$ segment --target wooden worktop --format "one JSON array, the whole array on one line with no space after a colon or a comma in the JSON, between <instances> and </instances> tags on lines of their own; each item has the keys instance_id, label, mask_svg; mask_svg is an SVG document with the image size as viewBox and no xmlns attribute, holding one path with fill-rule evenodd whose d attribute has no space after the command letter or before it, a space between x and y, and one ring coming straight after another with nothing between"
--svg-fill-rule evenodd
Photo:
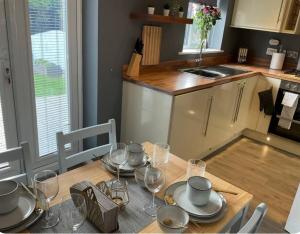
<instances>
[{"instance_id":1,"label":"wooden worktop","mask_svg":"<svg viewBox=\"0 0 300 234\"><path fill-rule=\"evenodd\" d=\"M245 65L234 64L228 63L230 64L220 64L230 67L238 69L250 71L248 73L232 76L227 77L215 80L211 79L207 79L198 75L193 74L184 72L180 72L178 69L167 67L165 68L161 67L158 69L153 69L142 72L139 77L129 77L125 75L123 77L124 80L131 82L156 90L172 95L179 95L190 92L194 91L209 88L218 85L247 78L253 77L257 75L261 75L265 76L279 79L292 81L300 83L300 78L298 78L293 75L286 74L282 71L274 70L264 67L257 66Z\"/></svg>"}]
</instances>

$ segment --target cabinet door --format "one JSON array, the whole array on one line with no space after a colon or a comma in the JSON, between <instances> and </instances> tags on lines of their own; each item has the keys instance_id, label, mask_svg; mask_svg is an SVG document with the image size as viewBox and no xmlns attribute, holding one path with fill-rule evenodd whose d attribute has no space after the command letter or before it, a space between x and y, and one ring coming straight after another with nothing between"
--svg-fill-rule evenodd
<instances>
[{"instance_id":1,"label":"cabinet door","mask_svg":"<svg viewBox=\"0 0 300 234\"><path fill-rule=\"evenodd\" d=\"M250 109L252 100L258 77L250 77L252 78L245 79L241 81L240 91L241 93L241 97L239 101L240 102L236 110L236 116L234 125L235 125L234 129L235 133L239 133L246 128L247 128L248 122L249 111Z\"/></svg>"},{"instance_id":2,"label":"cabinet door","mask_svg":"<svg viewBox=\"0 0 300 234\"><path fill-rule=\"evenodd\" d=\"M215 88L212 107L208 125L208 128L205 140L205 147L209 150L222 144L227 140L231 138L233 134L233 121L239 95L239 82L231 82L229 83L213 87Z\"/></svg>"},{"instance_id":3,"label":"cabinet door","mask_svg":"<svg viewBox=\"0 0 300 234\"><path fill-rule=\"evenodd\" d=\"M210 111L213 92L213 89L207 89L181 95L175 97L173 108L172 119L171 123L169 143L171 148L171 152L180 157L184 159L200 158L201 153L205 152L204 145L204 137L206 129L208 119L208 115Z\"/></svg>"},{"instance_id":4,"label":"cabinet door","mask_svg":"<svg viewBox=\"0 0 300 234\"><path fill-rule=\"evenodd\" d=\"M127 142L131 141L141 143L146 141L167 143L170 123L172 104L173 97L170 95L128 82L123 81L122 115L122 119L121 138L122 142Z\"/></svg>"},{"instance_id":5,"label":"cabinet door","mask_svg":"<svg viewBox=\"0 0 300 234\"><path fill-rule=\"evenodd\" d=\"M282 9L284 6L284 0L236 0L235 3L233 15L232 20L232 26L236 27L256 29L264 30L269 31L280 31L280 27L283 13Z\"/></svg>"},{"instance_id":6,"label":"cabinet door","mask_svg":"<svg viewBox=\"0 0 300 234\"><path fill-rule=\"evenodd\" d=\"M267 134L271 119L271 116L268 116L264 114L264 112L259 110L260 103L258 93L265 90L269 89L272 87L273 88L272 93L273 91L273 99L274 103L275 103L280 85L281 81L278 79L267 77L260 76L256 85L248 117L248 127L253 130L255 130L262 133Z\"/></svg>"}]
</instances>

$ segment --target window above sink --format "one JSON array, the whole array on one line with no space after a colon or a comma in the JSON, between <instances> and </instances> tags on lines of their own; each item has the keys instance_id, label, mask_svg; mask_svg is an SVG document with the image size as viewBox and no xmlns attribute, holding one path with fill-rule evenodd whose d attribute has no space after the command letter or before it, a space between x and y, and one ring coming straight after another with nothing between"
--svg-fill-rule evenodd
<instances>
[{"instance_id":1,"label":"window above sink","mask_svg":"<svg viewBox=\"0 0 300 234\"><path fill-rule=\"evenodd\" d=\"M197 27L195 20L194 23L186 26L184 39L182 51L179 52L179 55L196 55L200 53L200 32ZM224 26L222 29L222 23L217 23L215 27L213 27L208 37L207 43L207 48L204 48L203 53L204 54L222 53L221 47L222 37L223 39ZM205 2L210 5L217 5L217 1L211 0L202 1L202 4L196 1L190 0L188 7L187 17L193 18L196 13L201 7L204 1ZM226 14L223 20L223 18L219 21L224 21L226 17ZM222 10L223 5L218 5Z\"/></svg>"}]
</instances>

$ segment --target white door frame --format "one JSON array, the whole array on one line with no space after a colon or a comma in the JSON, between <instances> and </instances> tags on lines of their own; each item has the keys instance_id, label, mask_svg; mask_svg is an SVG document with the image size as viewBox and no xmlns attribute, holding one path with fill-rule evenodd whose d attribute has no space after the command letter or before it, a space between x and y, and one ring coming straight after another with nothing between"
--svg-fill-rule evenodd
<instances>
[{"instance_id":1,"label":"white door frame","mask_svg":"<svg viewBox=\"0 0 300 234\"><path fill-rule=\"evenodd\" d=\"M12 70L12 74L14 81L14 91L17 121L17 130L19 134L19 141L26 141L30 144L33 168L49 168L53 169L58 168L57 158L57 154L53 154L43 157L39 157L37 124L34 91L33 72L29 23L28 10L28 1L12 0L4 0L7 6L6 10L8 26L8 33ZM70 77L73 77L70 97L71 95L71 129L76 129L82 127L82 93L78 91L82 89L81 83L82 78L81 57L82 59L81 48L81 21L82 17L81 12L81 0L69 0L68 5L69 9L76 13L72 14L68 14L68 21L70 26L68 30L69 50L70 53L68 57L69 63L69 71ZM79 48L77 51L73 48ZM76 151L80 148L77 146Z\"/></svg>"},{"instance_id":2,"label":"white door frame","mask_svg":"<svg viewBox=\"0 0 300 234\"><path fill-rule=\"evenodd\" d=\"M5 4L4 0L0 0L0 42L1 40L0 49L0 91L2 111L3 115L4 129L6 140L6 149L12 148L18 146L18 140L16 122L14 105L13 88L13 82L11 78L11 67L10 62L8 42L7 33L7 26L5 8ZM11 163L8 167L2 168L1 167L0 174L1 177L8 177L13 175L18 174L20 165L17 161L16 163Z\"/></svg>"}]
</instances>

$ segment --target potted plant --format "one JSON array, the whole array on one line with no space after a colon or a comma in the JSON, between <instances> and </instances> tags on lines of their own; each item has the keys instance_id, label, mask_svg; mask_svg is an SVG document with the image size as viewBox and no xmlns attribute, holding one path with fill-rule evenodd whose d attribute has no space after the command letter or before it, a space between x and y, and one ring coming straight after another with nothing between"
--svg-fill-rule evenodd
<instances>
[{"instance_id":1,"label":"potted plant","mask_svg":"<svg viewBox=\"0 0 300 234\"><path fill-rule=\"evenodd\" d=\"M199 9L196 13L194 17L194 22L197 26L200 36L200 43L199 48L200 46L200 52L199 63L201 63L202 59L202 54L204 46L207 41L208 35L210 31L215 25L217 21L221 19L221 12L219 8L211 6L207 6L205 5Z\"/></svg>"},{"instance_id":2,"label":"potted plant","mask_svg":"<svg viewBox=\"0 0 300 234\"><path fill-rule=\"evenodd\" d=\"M155 11L155 9L154 5L148 5L148 14L153 15Z\"/></svg>"},{"instance_id":3,"label":"potted plant","mask_svg":"<svg viewBox=\"0 0 300 234\"><path fill-rule=\"evenodd\" d=\"M183 17L184 13L184 12L182 5L179 9L178 15L181 19Z\"/></svg>"},{"instance_id":4,"label":"potted plant","mask_svg":"<svg viewBox=\"0 0 300 234\"><path fill-rule=\"evenodd\" d=\"M170 6L167 2L164 6L163 16L164 15L165 16L169 16L170 12Z\"/></svg>"}]
</instances>

